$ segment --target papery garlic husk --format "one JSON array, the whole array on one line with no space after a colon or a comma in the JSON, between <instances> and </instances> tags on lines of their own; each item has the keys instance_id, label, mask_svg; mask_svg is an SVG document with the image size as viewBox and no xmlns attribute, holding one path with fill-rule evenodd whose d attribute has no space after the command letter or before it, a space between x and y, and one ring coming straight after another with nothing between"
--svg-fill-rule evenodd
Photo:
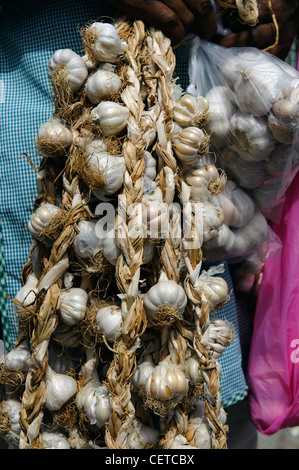
<instances>
[{"instance_id":1,"label":"papery garlic husk","mask_svg":"<svg viewBox=\"0 0 299 470\"><path fill-rule=\"evenodd\" d=\"M125 106L119 103L114 102L110 101L103 101L95 107L91 112L91 117L94 121L98 122L102 132L106 136L117 136L127 125L127 121L129 117L129 109Z\"/></svg>"},{"instance_id":2,"label":"papery garlic husk","mask_svg":"<svg viewBox=\"0 0 299 470\"><path fill-rule=\"evenodd\" d=\"M92 374L92 378L78 391L76 398L76 404L79 410L83 410L85 412L90 424L95 425L100 428L104 427L108 421L110 416L111 410L111 406L109 392L106 386L100 382L97 375L96 370L94 370Z\"/></svg>"},{"instance_id":3,"label":"papery garlic husk","mask_svg":"<svg viewBox=\"0 0 299 470\"><path fill-rule=\"evenodd\" d=\"M138 390L143 386L144 386L148 378L153 371L155 365L153 361L152 356L149 354L145 354L145 355L142 361L137 366L137 368L131 380L131 382L133 386L136 390Z\"/></svg>"},{"instance_id":4,"label":"papery garlic husk","mask_svg":"<svg viewBox=\"0 0 299 470\"><path fill-rule=\"evenodd\" d=\"M16 448L20 447L19 446L19 442L21 429L20 424L20 415L22 407L22 403L15 399L9 399L0 403L0 434L3 439L10 445Z\"/></svg>"},{"instance_id":5,"label":"papery garlic husk","mask_svg":"<svg viewBox=\"0 0 299 470\"><path fill-rule=\"evenodd\" d=\"M101 332L108 340L115 341L118 336L122 334L122 311L120 306L114 305L108 305L100 309L99 309L96 315L96 322L97 330Z\"/></svg>"},{"instance_id":6,"label":"papery garlic husk","mask_svg":"<svg viewBox=\"0 0 299 470\"><path fill-rule=\"evenodd\" d=\"M46 236L43 236L42 232L46 230L52 221L53 221L60 210L57 206L46 202L42 203L30 217L28 224L28 229L31 235L35 238L41 241L45 242L47 238Z\"/></svg>"},{"instance_id":7,"label":"papery garlic husk","mask_svg":"<svg viewBox=\"0 0 299 470\"><path fill-rule=\"evenodd\" d=\"M185 436L188 442L192 445L199 449L211 449L212 443L211 435L209 426L207 420L199 418L194 418L189 420L188 427Z\"/></svg>"},{"instance_id":8,"label":"papery garlic husk","mask_svg":"<svg viewBox=\"0 0 299 470\"><path fill-rule=\"evenodd\" d=\"M63 69L62 71L65 75L65 82L73 92L78 91L85 81L88 75L88 70L86 66L85 62L82 57L81 57L73 51L69 49L60 49L55 52L51 58L48 63L48 68L47 72L50 79L53 79L55 74Z\"/></svg>"},{"instance_id":9,"label":"papery garlic husk","mask_svg":"<svg viewBox=\"0 0 299 470\"><path fill-rule=\"evenodd\" d=\"M119 155L112 155L106 152L100 153L93 153L88 156L86 162L85 178L83 177L90 185L94 195L100 199L107 195L108 196L113 195L122 187L125 170L125 165L124 158Z\"/></svg>"},{"instance_id":10,"label":"papery garlic husk","mask_svg":"<svg viewBox=\"0 0 299 470\"><path fill-rule=\"evenodd\" d=\"M126 444L129 449L141 449L148 448L154 445L158 441L159 437L159 431L151 427L144 424L139 420L135 418L133 421L127 436Z\"/></svg>"},{"instance_id":11,"label":"papery garlic husk","mask_svg":"<svg viewBox=\"0 0 299 470\"><path fill-rule=\"evenodd\" d=\"M44 431L41 435L43 443L43 449L69 449L71 448L68 440L65 435L61 433L53 432L48 432Z\"/></svg>"},{"instance_id":12,"label":"papery garlic husk","mask_svg":"<svg viewBox=\"0 0 299 470\"><path fill-rule=\"evenodd\" d=\"M94 257L102 248L103 240L97 234L96 226L96 222L83 220L78 223L79 232L76 236L73 246L75 252L79 257L84 258Z\"/></svg>"},{"instance_id":13,"label":"papery garlic husk","mask_svg":"<svg viewBox=\"0 0 299 470\"><path fill-rule=\"evenodd\" d=\"M229 178L236 182L239 186L250 189L255 188L261 185L264 181L266 177L266 173L264 161L254 161L254 164L241 158L237 152L230 148L226 147L222 152L220 156L221 160L223 160L223 166Z\"/></svg>"},{"instance_id":14,"label":"papery garlic husk","mask_svg":"<svg viewBox=\"0 0 299 470\"><path fill-rule=\"evenodd\" d=\"M283 90L287 87L289 82L286 78L285 74L276 64L269 62L262 62L260 61L253 65L245 66L241 72L234 85L234 91L237 98L239 109L243 112L250 113L254 116L263 116L267 114L271 108L272 104L283 96Z\"/></svg>"},{"instance_id":15,"label":"papery garlic husk","mask_svg":"<svg viewBox=\"0 0 299 470\"><path fill-rule=\"evenodd\" d=\"M199 385L203 383L204 381L204 377L203 372L200 366L200 362L198 356L194 353L185 363L185 365L186 375L192 385Z\"/></svg>"},{"instance_id":16,"label":"papery garlic husk","mask_svg":"<svg viewBox=\"0 0 299 470\"><path fill-rule=\"evenodd\" d=\"M60 304L59 311L62 321L68 325L74 325L84 318L88 297L86 291L80 288L70 288L72 289L62 290L60 297Z\"/></svg>"},{"instance_id":17,"label":"papery garlic husk","mask_svg":"<svg viewBox=\"0 0 299 470\"><path fill-rule=\"evenodd\" d=\"M209 103L205 97L199 96L194 96L190 94L184 94L179 100L174 103L173 116L174 120L182 127L197 126L201 126L207 123L209 113Z\"/></svg>"},{"instance_id":18,"label":"papery garlic husk","mask_svg":"<svg viewBox=\"0 0 299 470\"><path fill-rule=\"evenodd\" d=\"M89 76L86 83L85 88L86 94L88 98L92 104L98 104L101 100L110 96L117 93L121 89L122 83L118 75L112 71L103 69L98 69L95 73Z\"/></svg>"},{"instance_id":19,"label":"papery garlic husk","mask_svg":"<svg viewBox=\"0 0 299 470\"><path fill-rule=\"evenodd\" d=\"M114 63L119 56L123 54L127 46L127 43L119 38L117 31L111 23L94 22L85 29L83 37L83 44L90 58L97 62L103 62Z\"/></svg>"},{"instance_id":20,"label":"papery garlic husk","mask_svg":"<svg viewBox=\"0 0 299 470\"><path fill-rule=\"evenodd\" d=\"M25 306L29 307L33 305L36 299L36 296L38 292L38 290L37 286L38 280L35 274L34 273L30 273L26 281L26 282L17 293L15 297L16 300L21 303ZM14 312L18 312L23 309L16 302L14 305Z\"/></svg>"},{"instance_id":21,"label":"papery garlic husk","mask_svg":"<svg viewBox=\"0 0 299 470\"><path fill-rule=\"evenodd\" d=\"M36 145L38 152L47 157L56 157L65 154L66 150L70 147L73 141L73 134L65 124L57 117L53 116L48 121L41 124L38 131L38 137L37 135Z\"/></svg>"},{"instance_id":22,"label":"papery garlic husk","mask_svg":"<svg viewBox=\"0 0 299 470\"><path fill-rule=\"evenodd\" d=\"M177 319L182 317L187 304L187 297L183 288L173 280L168 280L166 275L162 273L157 284L151 287L147 293L143 296L143 305L149 322L155 325L164 324L170 324Z\"/></svg>"},{"instance_id":23,"label":"papery garlic husk","mask_svg":"<svg viewBox=\"0 0 299 470\"><path fill-rule=\"evenodd\" d=\"M205 127L206 130L210 136L210 141L212 146L218 148L222 148L227 145L228 140L230 136L230 120L235 111L236 108L234 95L230 89L224 86L217 86L212 88L207 92L205 97L209 104L209 119Z\"/></svg>"},{"instance_id":24,"label":"papery garlic husk","mask_svg":"<svg viewBox=\"0 0 299 470\"><path fill-rule=\"evenodd\" d=\"M208 344L212 352L212 356L216 359L220 358L225 350L231 343L234 336L230 326L226 321L219 319L215 319L210 322L209 333Z\"/></svg>"},{"instance_id":25,"label":"papery garlic husk","mask_svg":"<svg viewBox=\"0 0 299 470\"><path fill-rule=\"evenodd\" d=\"M22 370L26 371L29 370L30 364L30 351L27 339L16 347L5 354L4 362L6 369L11 370Z\"/></svg>"},{"instance_id":26,"label":"papery garlic husk","mask_svg":"<svg viewBox=\"0 0 299 470\"><path fill-rule=\"evenodd\" d=\"M189 386L188 380L185 375L181 367L172 363L167 357L157 365L147 379L144 388L144 390L148 398L162 402L170 400L181 401L187 394Z\"/></svg>"},{"instance_id":27,"label":"papery garlic husk","mask_svg":"<svg viewBox=\"0 0 299 470\"><path fill-rule=\"evenodd\" d=\"M235 182L228 180L226 183L225 189L219 194L214 196L213 203L221 208L223 215L224 219L224 223L229 226L237 227L241 227L245 225L252 217L254 213L255 209L255 205L253 200L247 193L237 186Z\"/></svg>"},{"instance_id":28,"label":"papery garlic husk","mask_svg":"<svg viewBox=\"0 0 299 470\"><path fill-rule=\"evenodd\" d=\"M173 146L174 152L176 156L182 163L187 164L192 164L198 159L200 155L207 153L209 149L209 136L201 129L197 127L186 127L178 134L173 137Z\"/></svg>"},{"instance_id":29,"label":"papery garlic husk","mask_svg":"<svg viewBox=\"0 0 299 470\"><path fill-rule=\"evenodd\" d=\"M70 376L63 374L56 373L52 368L48 365L46 373L46 401L45 406L51 411L55 411L59 410L62 406L76 394L77 386L76 380Z\"/></svg>"},{"instance_id":30,"label":"papery garlic husk","mask_svg":"<svg viewBox=\"0 0 299 470\"><path fill-rule=\"evenodd\" d=\"M268 127L267 122L262 118L253 116L249 114L243 114L240 112L236 112L232 117L230 121L231 137L232 146L244 160L253 161L260 161L266 159L274 148L276 143Z\"/></svg>"},{"instance_id":31,"label":"papery garlic husk","mask_svg":"<svg viewBox=\"0 0 299 470\"><path fill-rule=\"evenodd\" d=\"M209 268L208 271L203 270L198 278L194 284L194 286L198 292L202 292L206 300L208 300L211 309L217 308L225 303L228 299L228 286L224 278L214 275L224 273L224 266L220 264L220 265L213 267Z\"/></svg>"}]
</instances>

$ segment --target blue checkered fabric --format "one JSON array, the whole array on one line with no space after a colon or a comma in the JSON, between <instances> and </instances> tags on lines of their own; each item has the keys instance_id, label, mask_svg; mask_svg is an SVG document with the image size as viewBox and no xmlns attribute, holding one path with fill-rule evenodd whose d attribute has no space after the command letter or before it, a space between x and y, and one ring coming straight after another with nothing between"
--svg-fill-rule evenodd
<instances>
[{"instance_id":1,"label":"blue checkered fabric","mask_svg":"<svg viewBox=\"0 0 299 470\"><path fill-rule=\"evenodd\" d=\"M0 16L0 97L1 119L1 141L0 178L1 200L0 211L2 226L7 295L12 300L21 286L21 271L28 258L31 239L26 228L37 193L35 178L36 174L23 153L30 157L37 169L41 159L36 155L34 143L40 124L48 119L53 113L53 108L51 88L46 72L48 60L58 48L69 48L78 53L82 52L80 29L90 20L113 18L115 14L111 6L106 5L100 0L55 0L44 2L37 0L14 0L3 7ZM242 367L241 336L249 337L248 314L245 308L239 306L235 296L231 294L231 300L216 314L233 324L235 331L235 340L221 358L223 376L221 380L222 396L225 407L243 399L247 392L247 387ZM8 301L2 312L2 320L5 332L4 340L6 349L10 348L17 337L17 319L13 312L12 302ZM184 47L177 49L177 74L181 79L182 86L186 85L188 60ZM231 291L233 287L227 265L224 275ZM1 283L2 293L4 287Z\"/></svg>"}]
</instances>

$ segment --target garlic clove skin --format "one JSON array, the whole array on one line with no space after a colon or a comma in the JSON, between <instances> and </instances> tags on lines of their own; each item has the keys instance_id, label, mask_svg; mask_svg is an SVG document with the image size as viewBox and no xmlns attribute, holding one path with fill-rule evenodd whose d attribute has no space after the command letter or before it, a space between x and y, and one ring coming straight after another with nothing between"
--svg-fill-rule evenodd
<instances>
[{"instance_id":1,"label":"garlic clove skin","mask_svg":"<svg viewBox=\"0 0 299 470\"><path fill-rule=\"evenodd\" d=\"M75 380L70 376L63 374L56 373L48 364L46 375L46 399L45 406L51 411L56 411L60 409L69 399L76 394L77 384Z\"/></svg>"},{"instance_id":2,"label":"garlic clove skin","mask_svg":"<svg viewBox=\"0 0 299 470\"><path fill-rule=\"evenodd\" d=\"M88 77L85 87L86 94L88 98L92 104L98 104L103 99L111 94L117 93L121 88L122 84L120 79L117 74L109 70L99 69L93 74Z\"/></svg>"},{"instance_id":3,"label":"garlic clove skin","mask_svg":"<svg viewBox=\"0 0 299 470\"><path fill-rule=\"evenodd\" d=\"M5 353L5 358L4 362L5 366L8 370L19 370L28 371L30 366L30 351L28 341L24 341L15 348L11 350L6 354Z\"/></svg>"},{"instance_id":4,"label":"garlic clove skin","mask_svg":"<svg viewBox=\"0 0 299 470\"><path fill-rule=\"evenodd\" d=\"M59 311L62 321L68 325L74 325L84 318L85 314L88 297L87 292L80 288L70 288L61 292L60 300L60 304Z\"/></svg>"},{"instance_id":5,"label":"garlic clove skin","mask_svg":"<svg viewBox=\"0 0 299 470\"><path fill-rule=\"evenodd\" d=\"M83 259L95 256L102 248L103 244L103 240L97 236L96 222L83 220L78 223L79 233L76 235L73 247L76 254Z\"/></svg>"},{"instance_id":6,"label":"garlic clove skin","mask_svg":"<svg viewBox=\"0 0 299 470\"><path fill-rule=\"evenodd\" d=\"M78 91L81 87L85 81L88 75L88 70L84 61L80 56L70 49L58 49L51 58L48 63L48 68L47 72L50 79L53 77L53 74L58 67L64 66L68 74L67 78L70 89L74 92Z\"/></svg>"},{"instance_id":7,"label":"garlic clove skin","mask_svg":"<svg viewBox=\"0 0 299 470\"><path fill-rule=\"evenodd\" d=\"M109 101L103 101L96 106L91 112L91 116L93 120L98 121L103 134L106 136L117 136L127 125L127 121L129 117L129 109L125 106L121 104L115 102Z\"/></svg>"},{"instance_id":8,"label":"garlic clove skin","mask_svg":"<svg viewBox=\"0 0 299 470\"><path fill-rule=\"evenodd\" d=\"M16 448L20 447L19 446L19 442L21 429L20 424L20 415L22 407L22 403L15 399L10 399L1 402L0 407L0 417L2 425L8 419L8 423L7 429L3 432L2 436L5 441L9 444Z\"/></svg>"},{"instance_id":9,"label":"garlic clove skin","mask_svg":"<svg viewBox=\"0 0 299 470\"><path fill-rule=\"evenodd\" d=\"M173 399L179 400L179 401L183 399L187 393L189 387L188 380L180 367L165 359L156 366L154 368L152 372L147 379L145 383L145 391L148 397L158 400L162 402Z\"/></svg>"},{"instance_id":10,"label":"garlic clove skin","mask_svg":"<svg viewBox=\"0 0 299 470\"><path fill-rule=\"evenodd\" d=\"M211 268L207 271L203 271L198 278L194 284L197 290L202 292L210 304L211 309L217 308L227 300L228 296L228 286L224 278L220 277L216 277L214 274L214 270L215 269ZM222 265L219 265L217 269L221 269Z\"/></svg>"},{"instance_id":11,"label":"garlic clove skin","mask_svg":"<svg viewBox=\"0 0 299 470\"><path fill-rule=\"evenodd\" d=\"M43 449L69 449L71 448L68 440L64 435L60 433L50 432L42 432L41 436L43 441Z\"/></svg>"},{"instance_id":12,"label":"garlic clove skin","mask_svg":"<svg viewBox=\"0 0 299 470\"><path fill-rule=\"evenodd\" d=\"M126 51L127 43L119 38L117 31L113 25L109 23L93 22L86 30L83 39L83 43L85 46L89 55L96 61L101 62L115 63L116 59Z\"/></svg>"},{"instance_id":13,"label":"garlic clove skin","mask_svg":"<svg viewBox=\"0 0 299 470\"><path fill-rule=\"evenodd\" d=\"M102 308L97 312L96 317L96 324L98 331L101 331L109 340L114 341L122 332L122 313L121 308L115 305L109 305Z\"/></svg>"}]
</instances>

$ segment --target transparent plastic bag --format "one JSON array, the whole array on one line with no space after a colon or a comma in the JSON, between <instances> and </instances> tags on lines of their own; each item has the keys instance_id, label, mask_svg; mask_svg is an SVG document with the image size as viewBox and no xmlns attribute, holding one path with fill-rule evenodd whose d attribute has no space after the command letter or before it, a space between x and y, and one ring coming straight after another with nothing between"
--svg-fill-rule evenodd
<instances>
[{"instance_id":1,"label":"transparent plastic bag","mask_svg":"<svg viewBox=\"0 0 299 470\"><path fill-rule=\"evenodd\" d=\"M298 170L299 150L299 74L293 67L272 55L254 48L226 48L194 37L191 44L189 68L190 83L187 92L193 95L205 97L209 104L209 117L205 128L210 136L211 149L215 154L219 163L226 173L252 196L261 212L269 219L278 221L287 188Z\"/></svg>"}]
</instances>

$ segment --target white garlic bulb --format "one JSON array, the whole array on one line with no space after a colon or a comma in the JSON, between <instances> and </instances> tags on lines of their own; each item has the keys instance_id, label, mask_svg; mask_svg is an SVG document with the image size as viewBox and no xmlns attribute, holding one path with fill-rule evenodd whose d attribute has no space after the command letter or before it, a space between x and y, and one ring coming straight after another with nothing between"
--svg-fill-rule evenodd
<instances>
[{"instance_id":1,"label":"white garlic bulb","mask_svg":"<svg viewBox=\"0 0 299 470\"><path fill-rule=\"evenodd\" d=\"M265 160L274 148L276 143L269 129L266 121L262 118L247 114L243 114L238 111L232 117L230 121L231 132L232 136L231 139L233 147L244 160L255 161Z\"/></svg>"},{"instance_id":2,"label":"white garlic bulb","mask_svg":"<svg viewBox=\"0 0 299 470\"><path fill-rule=\"evenodd\" d=\"M136 390L139 390L146 382L148 378L153 371L155 365L150 354L145 354L144 358L143 358L142 362L139 363L135 372L131 380L131 382L133 386Z\"/></svg>"},{"instance_id":3,"label":"white garlic bulb","mask_svg":"<svg viewBox=\"0 0 299 470\"><path fill-rule=\"evenodd\" d=\"M212 442L210 430L207 420L199 418L194 418L189 420L188 427L185 436L189 443L197 448L202 449L211 449Z\"/></svg>"},{"instance_id":4,"label":"white garlic bulb","mask_svg":"<svg viewBox=\"0 0 299 470\"><path fill-rule=\"evenodd\" d=\"M220 265L210 267L207 271L203 270L195 282L194 285L197 291L202 292L209 303L212 310L213 309L218 307L222 304L228 299L228 286L224 278L214 275L224 273L224 267L221 263Z\"/></svg>"},{"instance_id":5,"label":"white garlic bulb","mask_svg":"<svg viewBox=\"0 0 299 470\"><path fill-rule=\"evenodd\" d=\"M197 202L202 202L206 201L210 198L211 194L209 188L209 184L212 182L216 182L219 177L218 171L214 165L210 164L207 164L203 166L197 166L189 168L184 174L184 179L189 186L190 184L190 197L192 201Z\"/></svg>"},{"instance_id":6,"label":"white garlic bulb","mask_svg":"<svg viewBox=\"0 0 299 470\"><path fill-rule=\"evenodd\" d=\"M54 432L48 432L44 431L41 435L43 443L43 449L69 449L71 448L68 440L63 434Z\"/></svg>"},{"instance_id":7,"label":"white garlic bulb","mask_svg":"<svg viewBox=\"0 0 299 470\"><path fill-rule=\"evenodd\" d=\"M78 223L79 233L76 235L73 247L75 252L79 257L84 258L94 257L102 248L102 242L103 242L102 238L98 237L96 227L96 222L83 220Z\"/></svg>"},{"instance_id":8,"label":"white garlic bulb","mask_svg":"<svg viewBox=\"0 0 299 470\"><path fill-rule=\"evenodd\" d=\"M273 113L269 113L268 120L268 126L274 137L278 142L285 144L292 144L295 136L296 130L298 131L299 125L297 120L292 121L287 119L283 119L274 115Z\"/></svg>"},{"instance_id":9,"label":"white garlic bulb","mask_svg":"<svg viewBox=\"0 0 299 470\"><path fill-rule=\"evenodd\" d=\"M240 110L245 113L250 113L254 116L262 116L267 114L271 108L272 104L283 96L283 91L288 85L288 81L283 71L274 63L262 61L258 61L256 64L247 66L243 68L234 85L234 91L237 98L238 105Z\"/></svg>"},{"instance_id":10,"label":"white garlic bulb","mask_svg":"<svg viewBox=\"0 0 299 470\"><path fill-rule=\"evenodd\" d=\"M219 319L215 319L210 322L208 344L212 352L212 356L217 359L221 357L226 348L230 345L233 337L233 334L230 327L226 321Z\"/></svg>"},{"instance_id":11,"label":"white garlic bulb","mask_svg":"<svg viewBox=\"0 0 299 470\"><path fill-rule=\"evenodd\" d=\"M108 232L103 240L103 254L105 258L109 261L109 263L115 266L119 257L121 253L121 251L117 244L114 228L109 232Z\"/></svg>"},{"instance_id":12,"label":"white garlic bulb","mask_svg":"<svg viewBox=\"0 0 299 470\"><path fill-rule=\"evenodd\" d=\"M24 341L15 348L6 353L4 359L5 367L9 370L22 370L27 371L30 366L30 352L29 348L28 341Z\"/></svg>"},{"instance_id":13,"label":"white garlic bulb","mask_svg":"<svg viewBox=\"0 0 299 470\"><path fill-rule=\"evenodd\" d=\"M17 448L18 448L21 429L20 424L20 415L22 407L22 403L15 399L10 399L1 402L0 407L0 414L1 424L7 421L7 429L3 432L2 436L7 443Z\"/></svg>"},{"instance_id":14,"label":"white garlic bulb","mask_svg":"<svg viewBox=\"0 0 299 470\"><path fill-rule=\"evenodd\" d=\"M217 236L209 240L203 244L203 251L205 258L209 261L219 260L224 258L230 254L235 242L235 236L233 231L225 223L218 229Z\"/></svg>"},{"instance_id":15,"label":"white garlic bulb","mask_svg":"<svg viewBox=\"0 0 299 470\"><path fill-rule=\"evenodd\" d=\"M156 184L154 181L156 177L157 173L156 167L157 163L156 160L149 151L145 151L144 150L143 155L145 169L144 167L144 192L147 192L152 190L156 188Z\"/></svg>"},{"instance_id":16,"label":"white garlic bulb","mask_svg":"<svg viewBox=\"0 0 299 470\"><path fill-rule=\"evenodd\" d=\"M122 85L121 81L117 74L112 71L103 69L98 69L95 73L89 76L86 83L85 88L86 94L92 104L96 104L100 102L104 98L119 91Z\"/></svg>"},{"instance_id":17,"label":"white garlic bulb","mask_svg":"<svg viewBox=\"0 0 299 470\"><path fill-rule=\"evenodd\" d=\"M64 67L67 74L67 82L71 90L74 92L78 91L85 81L88 75L88 70L84 61L80 56L73 51L69 49L58 49L51 58L48 63L48 76L52 79L54 71L58 68Z\"/></svg>"},{"instance_id":18,"label":"white garlic bulb","mask_svg":"<svg viewBox=\"0 0 299 470\"><path fill-rule=\"evenodd\" d=\"M205 127L210 136L210 141L212 146L218 148L222 148L227 145L230 135L230 120L235 111L236 107L234 102L235 98L230 89L224 86L215 86L208 91L205 97L209 104L209 120Z\"/></svg>"},{"instance_id":19,"label":"white garlic bulb","mask_svg":"<svg viewBox=\"0 0 299 470\"><path fill-rule=\"evenodd\" d=\"M198 159L200 155L208 152L209 146L209 138L207 134L201 129L197 127L185 127L180 133L176 134L173 138L173 146L174 152L177 158L182 162L186 164L192 164Z\"/></svg>"},{"instance_id":20,"label":"white garlic bulb","mask_svg":"<svg viewBox=\"0 0 299 470\"><path fill-rule=\"evenodd\" d=\"M34 303L36 299L36 295L38 291L37 285L38 281L37 277L34 273L30 273L24 286L22 286L20 290L16 293L15 299L20 302L25 306L29 306L33 304ZM17 313L21 308L18 304L14 304L14 309Z\"/></svg>"},{"instance_id":21,"label":"white garlic bulb","mask_svg":"<svg viewBox=\"0 0 299 470\"><path fill-rule=\"evenodd\" d=\"M68 325L74 325L84 318L88 297L86 291L80 288L71 288L61 292L59 311L62 321Z\"/></svg>"},{"instance_id":22,"label":"white garlic bulb","mask_svg":"<svg viewBox=\"0 0 299 470\"><path fill-rule=\"evenodd\" d=\"M152 239L163 237L163 239L167 235L169 227L169 215L168 206L164 203L156 202L152 202L150 201L142 204L141 222L143 225L145 233L145 237ZM135 230L138 229L139 225L135 225ZM133 220L137 222L136 218ZM134 229L134 226L131 227Z\"/></svg>"},{"instance_id":23,"label":"white garlic bulb","mask_svg":"<svg viewBox=\"0 0 299 470\"><path fill-rule=\"evenodd\" d=\"M232 253L236 256L244 256L245 254L249 254L259 249L267 239L268 235L268 225L267 221L260 211L256 209L254 215L246 225L238 229L234 229L235 240L234 244L232 248Z\"/></svg>"},{"instance_id":24,"label":"white garlic bulb","mask_svg":"<svg viewBox=\"0 0 299 470\"><path fill-rule=\"evenodd\" d=\"M264 181L266 177L266 171L264 161L254 161L254 164L250 161L245 160L239 156L236 151L226 146L219 157L223 162L223 166L229 178L230 178L240 186L249 189L257 187L261 185Z\"/></svg>"},{"instance_id":25,"label":"white garlic bulb","mask_svg":"<svg viewBox=\"0 0 299 470\"><path fill-rule=\"evenodd\" d=\"M129 449L143 449L147 446L154 445L158 441L159 437L159 431L151 427L144 424L139 420L135 418L133 421L128 434L126 443Z\"/></svg>"},{"instance_id":26,"label":"white garlic bulb","mask_svg":"<svg viewBox=\"0 0 299 470\"><path fill-rule=\"evenodd\" d=\"M190 94L184 94L178 101L174 103L173 116L174 120L182 127L196 126L205 124L207 120L209 108L209 104L206 98L199 96L194 96Z\"/></svg>"},{"instance_id":27,"label":"white garlic bulb","mask_svg":"<svg viewBox=\"0 0 299 470\"><path fill-rule=\"evenodd\" d=\"M197 217L195 222L196 226L196 229L200 239L204 242L206 242L218 236L219 229L223 224L224 219L222 210L215 205L209 202L205 201L202 205L202 217Z\"/></svg>"},{"instance_id":28,"label":"white garlic bulb","mask_svg":"<svg viewBox=\"0 0 299 470\"><path fill-rule=\"evenodd\" d=\"M41 153L48 157L55 157L59 155L64 154L66 149L72 145L73 139L73 134L69 129L59 118L54 116L47 121L41 124L38 131L37 141L36 143L38 148Z\"/></svg>"},{"instance_id":29,"label":"white garlic bulb","mask_svg":"<svg viewBox=\"0 0 299 470\"><path fill-rule=\"evenodd\" d=\"M85 44L85 48L88 44L88 51L96 61L103 62L114 63L119 56L123 54L128 44L124 41L120 40L119 36L115 28L112 24L99 22L94 22L86 29L85 34L83 41Z\"/></svg>"},{"instance_id":30,"label":"white garlic bulb","mask_svg":"<svg viewBox=\"0 0 299 470\"><path fill-rule=\"evenodd\" d=\"M225 189L219 194L214 196L213 203L221 208L224 218L224 223L229 226L236 227L241 227L245 225L252 217L254 213L255 209L255 205L253 199L232 181L228 180L226 183Z\"/></svg>"},{"instance_id":31,"label":"white garlic bulb","mask_svg":"<svg viewBox=\"0 0 299 470\"><path fill-rule=\"evenodd\" d=\"M179 435L176 435L172 442L172 443L169 448L169 449L173 449L177 450L181 449L182 450L194 450L195 448L195 446L189 444L189 443L186 438L181 434L177 434Z\"/></svg>"},{"instance_id":32,"label":"white garlic bulb","mask_svg":"<svg viewBox=\"0 0 299 470\"><path fill-rule=\"evenodd\" d=\"M93 194L100 199L107 195L113 195L122 187L125 170L125 166L124 157L117 155L112 155L106 152L100 153L94 153L89 155L87 161L87 166L90 171L97 172L100 176L100 180L99 189L93 189Z\"/></svg>"},{"instance_id":33,"label":"white garlic bulb","mask_svg":"<svg viewBox=\"0 0 299 470\"><path fill-rule=\"evenodd\" d=\"M189 387L188 380L180 366L173 364L167 357L157 365L147 379L145 385L145 391L148 397L163 402L168 400L175 399L179 401L183 399L187 393Z\"/></svg>"},{"instance_id":34,"label":"white garlic bulb","mask_svg":"<svg viewBox=\"0 0 299 470\"><path fill-rule=\"evenodd\" d=\"M47 228L54 218L60 209L56 206L52 204L48 203L42 203L30 217L28 224L28 229L32 236L33 237L39 240L44 241L44 237L40 234Z\"/></svg>"},{"instance_id":35,"label":"white garlic bulb","mask_svg":"<svg viewBox=\"0 0 299 470\"><path fill-rule=\"evenodd\" d=\"M149 322L155 323L160 321L171 322L180 317L181 319L187 304L187 297L183 288L173 280L168 280L166 275L162 273L157 284L151 287L147 293L143 296L143 303Z\"/></svg>"},{"instance_id":36,"label":"white garlic bulb","mask_svg":"<svg viewBox=\"0 0 299 470\"><path fill-rule=\"evenodd\" d=\"M185 366L186 374L191 384L195 385L201 383L205 380L204 379L203 373L200 367L200 362L198 357L195 353L185 362Z\"/></svg>"},{"instance_id":37,"label":"white garlic bulb","mask_svg":"<svg viewBox=\"0 0 299 470\"><path fill-rule=\"evenodd\" d=\"M75 379L70 376L63 374L57 373L48 365L46 373L46 401L45 405L50 411L54 411L58 410L69 400L75 395L77 388L77 384Z\"/></svg>"},{"instance_id":38,"label":"white garlic bulb","mask_svg":"<svg viewBox=\"0 0 299 470\"><path fill-rule=\"evenodd\" d=\"M119 103L114 102L110 101L103 101L94 108L91 112L91 116L93 120L98 121L102 132L106 136L117 136L127 125L127 121L129 117L129 109L125 106Z\"/></svg>"},{"instance_id":39,"label":"white garlic bulb","mask_svg":"<svg viewBox=\"0 0 299 470\"><path fill-rule=\"evenodd\" d=\"M122 332L122 312L121 307L114 305L108 305L100 309L99 309L96 315L96 324L98 331L102 332L109 340L114 341Z\"/></svg>"}]
</instances>

